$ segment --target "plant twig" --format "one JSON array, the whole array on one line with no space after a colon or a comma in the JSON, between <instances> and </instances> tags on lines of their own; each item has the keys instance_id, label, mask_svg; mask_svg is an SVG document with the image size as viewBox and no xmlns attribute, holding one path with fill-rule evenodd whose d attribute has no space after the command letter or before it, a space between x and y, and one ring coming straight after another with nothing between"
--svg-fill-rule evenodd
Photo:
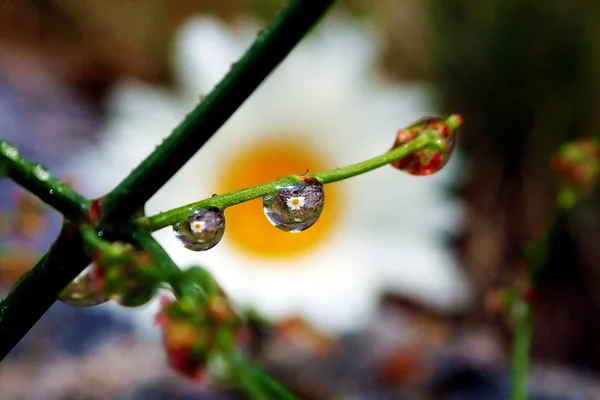
<instances>
[{"instance_id":1,"label":"plant twig","mask_svg":"<svg viewBox=\"0 0 600 400\"><path fill-rule=\"evenodd\" d=\"M532 313L531 305L519 297L514 306L514 317L515 326L514 337L512 345L511 370L511 400L526 400L528 391L529 354L531 345Z\"/></svg>"},{"instance_id":2,"label":"plant twig","mask_svg":"<svg viewBox=\"0 0 600 400\"><path fill-rule=\"evenodd\" d=\"M174 293L177 297L181 297L185 295L193 295L198 292L194 285L183 278L183 272L174 262L156 240L152 237L150 233L144 229L136 226L131 226L126 230L131 237L135 244L147 252L162 271L164 277L164 281L172 287Z\"/></svg>"},{"instance_id":3,"label":"plant twig","mask_svg":"<svg viewBox=\"0 0 600 400\"><path fill-rule=\"evenodd\" d=\"M61 290L74 279L91 261L84 251L82 242L77 228L71 225L65 225L59 237L46 255L44 255L32 269L21 277L8 294L0 303L0 360L2 360L52 305L56 300Z\"/></svg>"},{"instance_id":4,"label":"plant twig","mask_svg":"<svg viewBox=\"0 0 600 400\"><path fill-rule=\"evenodd\" d=\"M298 183L295 175L280 178L274 181L212 197L148 217L139 219L140 224L147 226L152 232L184 220L193 210L211 206L223 209L244 202L263 197L274 192L280 187ZM307 174L307 176L314 178L323 184L331 183L365 173L403 158L412 153L430 146L437 146L435 141L425 134L408 143L374 158L348 166L313 174Z\"/></svg>"},{"instance_id":5,"label":"plant twig","mask_svg":"<svg viewBox=\"0 0 600 400\"><path fill-rule=\"evenodd\" d=\"M149 156L103 200L103 212L107 221L117 220L122 217L128 217L143 206L209 139L295 46L328 8L334 0L292 0L269 27L260 32L255 42L209 95L196 107L161 145Z\"/></svg>"},{"instance_id":6,"label":"plant twig","mask_svg":"<svg viewBox=\"0 0 600 400\"><path fill-rule=\"evenodd\" d=\"M272 377L264 370L258 366L252 365L248 365L247 368L250 369L256 381L261 382L271 395L270 399L291 400L299 400L299 398L290 392L288 388L287 388Z\"/></svg>"},{"instance_id":7,"label":"plant twig","mask_svg":"<svg viewBox=\"0 0 600 400\"><path fill-rule=\"evenodd\" d=\"M231 379L235 381L240 391L246 394L251 400L270 400L274 399L285 400L300 400L292 394L283 386L275 383L271 377L259 368L245 363L237 352L227 352L223 355L228 366Z\"/></svg>"},{"instance_id":8,"label":"plant twig","mask_svg":"<svg viewBox=\"0 0 600 400\"><path fill-rule=\"evenodd\" d=\"M59 180L51 177L48 171L40 164L31 164L19 154L16 148L11 144L5 141L0 141L0 173L5 175L38 197L44 202L63 214L66 217L70 219L78 219L86 215L89 206L89 201Z\"/></svg>"},{"instance_id":9,"label":"plant twig","mask_svg":"<svg viewBox=\"0 0 600 400\"><path fill-rule=\"evenodd\" d=\"M511 354L511 400L527 400L528 376L532 332L533 306L520 292L513 306L514 336ZM529 261L529 282L532 291L539 287L541 272L549 257L552 242L562 219L568 209L563 206L557 198L555 207L551 214L544 230L539 237L528 246L526 255Z\"/></svg>"}]
</instances>

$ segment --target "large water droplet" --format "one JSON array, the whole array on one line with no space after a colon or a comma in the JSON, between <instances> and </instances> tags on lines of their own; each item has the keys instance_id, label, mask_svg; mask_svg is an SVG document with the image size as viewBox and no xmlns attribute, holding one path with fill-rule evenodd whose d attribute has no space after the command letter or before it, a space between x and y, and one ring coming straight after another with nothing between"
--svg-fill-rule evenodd
<instances>
[{"instance_id":1,"label":"large water droplet","mask_svg":"<svg viewBox=\"0 0 600 400\"><path fill-rule=\"evenodd\" d=\"M221 239L224 233L225 227L225 218L223 212L215 207L207 207L209 208L196 210L185 220L173 226L176 237L186 248L195 251L205 251L215 246Z\"/></svg>"},{"instance_id":2,"label":"large water droplet","mask_svg":"<svg viewBox=\"0 0 600 400\"><path fill-rule=\"evenodd\" d=\"M5 141L1 141L3 142L0 145L0 150L4 155L13 160L19 157L19 153L17 149L14 145L9 142Z\"/></svg>"},{"instance_id":3,"label":"large water droplet","mask_svg":"<svg viewBox=\"0 0 600 400\"><path fill-rule=\"evenodd\" d=\"M300 177L301 181L292 185L278 188L278 192L264 197L263 202L264 212L268 220L276 227L287 232L300 232L312 226L318 219L322 212L324 204L324 196L323 185L314 179L307 177Z\"/></svg>"},{"instance_id":4,"label":"large water droplet","mask_svg":"<svg viewBox=\"0 0 600 400\"><path fill-rule=\"evenodd\" d=\"M102 290L102 282L93 266L86 270L65 288L58 296L58 300L64 303L75 306L95 306L106 302L110 299Z\"/></svg>"},{"instance_id":5,"label":"large water droplet","mask_svg":"<svg viewBox=\"0 0 600 400\"><path fill-rule=\"evenodd\" d=\"M462 117L455 115L451 115L448 119L444 119L433 117L425 117L408 127L397 132L396 139L392 149L399 147L424 134L431 135L431 139L442 148L438 149L428 148L413 153L397 161L390 163L394 167L400 169L410 174L420 176L433 174L440 170L445 166L453 151L455 146L455 134L456 128L462 123Z\"/></svg>"}]
</instances>

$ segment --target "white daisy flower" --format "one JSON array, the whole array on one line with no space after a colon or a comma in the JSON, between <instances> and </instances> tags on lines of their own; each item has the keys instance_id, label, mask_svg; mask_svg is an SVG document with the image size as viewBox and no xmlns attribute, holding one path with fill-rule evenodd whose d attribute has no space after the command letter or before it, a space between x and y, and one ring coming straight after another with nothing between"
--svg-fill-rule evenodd
<instances>
[{"instance_id":1,"label":"white daisy flower","mask_svg":"<svg viewBox=\"0 0 600 400\"><path fill-rule=\"evenodd\" d=\"M305 198L302 196L293 196L286 200L286 204L289 209L295 211L299 210L304 206L305 202Z\"/></svg>"},{"instance_id":2,"label":"white daisy flower","mask_svg":"<svg viewBox=\"0 0 600 400\"><path fill-rule=\"evenodd\" d=\"M206 226L206 222L204 221L192 221L190 224L190 230L194 233L201 233L205 230Z\"/></svg>"},{"instance_id":3,"label":"white daisy flower","mask_svg":"<svg viewBox=\"0 0 600 400\"><path fill-rule=\"evenodd\" d=\"M460 222L460 208L443 195L441 187L455 177L456 161L452 160L438 175L416 178L389 167L325 187L325 207L320 219L308 230L291 235L272 226L264 216L260 199L226 209L227 228L220 244L202 253L185 250L167 227L154 235L182 268L197 264L207 267L232 298L243 306L251 306L273 319L297 314L326 331L346 331L366 325L373 318L383 288L394 291L444 311L463 306L468 288L456 260L439 240L440 231ZM366 28L341 23L330 16L310 35L289 56L185 167L147 203L148 215L222 193L265 182L292 173L315 172L357 162L385 152L391 147L397 130L423 116L436 114L429 88L423 85L398 85L382 80L372 68L379 41ZM232 31L213 19L195 17L180 30L174 59L181 92L173 93L137 82L125 82L116 89L110 101L110 119L104 139L98 146L81 155L73 167L79 174L88 194L99 195L111 189L168 135L204 94L208 93L255 38L260 25L251 22L241 23ZM302 208L303 198L288 200L289 209ZM132 311L150 328L151 320L147 313ZM155 303L146 310L157 310Z\"/></svg>"}]
</instances>

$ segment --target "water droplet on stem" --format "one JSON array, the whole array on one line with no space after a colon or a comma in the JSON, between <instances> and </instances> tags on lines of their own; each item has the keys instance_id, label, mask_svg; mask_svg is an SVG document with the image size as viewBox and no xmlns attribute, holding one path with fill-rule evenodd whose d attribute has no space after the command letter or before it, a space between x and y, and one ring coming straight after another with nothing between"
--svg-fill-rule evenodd
<instances>
[{"instance_id":1,"label":"water droplet on stem","mask_svg":"<svg viewBox=\"0 0 600 400\"><path fill-rule=\"evenodd\" d=\"M223 212L219 209L215 207L207 207L209 208L195 210L190 216L180 223L174 225L173 227L176 237L187 249L195 251L204 251L210 249L220 242L225 230L225 218Z\"/></svg>"},{"instance_id":2,"label":"water droplet on stem","mask_svg":"<svg viewBox=\"0 0 600 400\"><path fill-rule=\"evenodd\" d=\"M302 176L297 184L287 186L279 188L277 192L264 197L263 200L263 207L265 215L272 225L284 231L296 233L307 229L316 223L322 212L324 204L324 194L323 185L314 179L309 177Z\"/></svg>"}]
</instances>

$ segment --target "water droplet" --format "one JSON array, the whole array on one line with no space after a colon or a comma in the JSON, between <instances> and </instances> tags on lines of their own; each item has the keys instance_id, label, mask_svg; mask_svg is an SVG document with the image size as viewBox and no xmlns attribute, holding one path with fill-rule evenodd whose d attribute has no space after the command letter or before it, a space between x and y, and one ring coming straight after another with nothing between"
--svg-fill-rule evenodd
<instances>
[{"instance_id":1,"label":"water droplet","mask_svg":"<svg viewBox=\"0 0 600 400\"><path fill-rule=\"evenodd\" d=\"M180 224L175 224L173 228L177 239L188 249L195 251L205 251L215 246L221 239L224 233L225 227L225 218L223 212L215 207L207 207L209 208L196 210L185 220Z\"/></svg>"},{"instance_id":2,"label":"water droplet","mask_svg":"<svg viewBox=\"0 0 600 400\"><path fill-rule=\"evenodd\" d=\"M3 141L0 146L0 152L1 152L7 157L14 160L15 159L19 157L19 153L17 149L14 145L9 142L5 141Z\"/></svg>"},{"instance_id":3,"label":"water droplet","mask_svg":"<svg viewBox=\"0 0 600 400\"><path fill-rule=\"evenodd\" d=\"M149 280L145 281L140 279L130 278L131 279L126 279L120 284L124 287L121 287L119 293L116 293L110 296L111 300L125 307L138 307L148 303L153 298L156 293L157 286L155 282Z\"/></svg>"},{"instance_id":4,"label":"water droplet","mask_svg":"<svg viewBox=\"0 0 600 400\"><path fill-rule=\"evenodd\" d=\"M33 174L39 179L43 181L47 180L50 178L50 174L45 166L41 164L37 164L34 168L33 170Z\"/></svg>"},{"instance_id":5,"label":"water droplet","mask_svg":"<svg viewBox=\"0 0 600 400\"><path fill-rule=\"evenodd\" d=\"M263 202L264 212L268 220L276 227L284 231L291 232L300 232L312 226L318 219L322 212L324 204L324 196L323 185L314 179L309 177L298 177L302 180L296 184L279 188L278 192L264 197Z\"/></svg>"},{"instance_id":6,"label":"water droplet","mask_svg":"<svg viewBox=\"0 0 600 400\"><path fill-rule=\"evenodd\" d=\"M51 195L54 194L54 190L52 189L50 189L49 192Z\"/></svg>"},{"instance_id":7,"label":"water droplet","mask_svg":"<svg viewBox=\"0 0 600 400\"><path fill-rule=\"evenodd\" d=\"M75 306L95 306L107 302L109 298L102 290L102 281L93 266L87 269L64 289L58 296L58 300L64 303Z\"/></svg>"},{"instance_id":8,"label":"water droplet","mask_svg":"<svg viewBox=\"0 0 600 400\"><path fill-rule=\"evenodd\" d=\"M451 116L447 120L434 117L425 117L408 127L397 132L396 139L392 149L399 147L407 143L424 134L431 135L432 141L441 148L427 148L411 154L401 159L391 163L392 166L413 175L421 176L434 174L445 166L451 155L455 146L455 135L456 127L463 121L457 116Z\"/></svg>"}]
</instances>

